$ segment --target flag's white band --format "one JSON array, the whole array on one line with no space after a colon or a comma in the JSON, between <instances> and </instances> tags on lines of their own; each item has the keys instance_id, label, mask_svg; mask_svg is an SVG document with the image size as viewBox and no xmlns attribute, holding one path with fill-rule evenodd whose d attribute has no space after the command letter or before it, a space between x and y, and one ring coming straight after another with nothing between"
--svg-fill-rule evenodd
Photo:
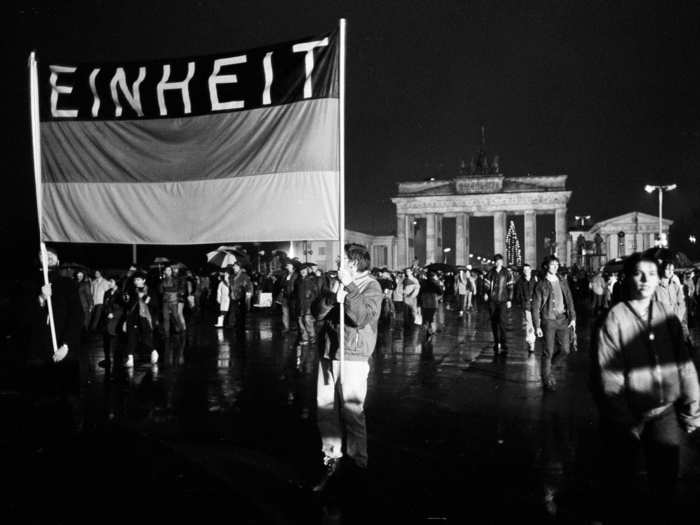
<instances>
[{"instance_id":1,"label":"flag's white band","mask_svg":"<svg viewBox=\"0 0 700 525\"><path fill-rule=\"evenodd\" d=\"M165 244L194 244L219 243L228 239L239 242L294 240L333 240L338 238L338 187L339 173L333 171L275 173L226 179L149 183L43 183L43 240L54 242Z\"/></svg>"}]
</instances>

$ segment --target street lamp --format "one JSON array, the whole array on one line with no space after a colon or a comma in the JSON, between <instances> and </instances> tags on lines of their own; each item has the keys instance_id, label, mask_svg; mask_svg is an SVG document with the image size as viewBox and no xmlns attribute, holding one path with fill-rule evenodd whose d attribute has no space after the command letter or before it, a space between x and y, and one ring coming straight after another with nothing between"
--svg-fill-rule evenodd
<instances>
[{"instance_id":1,"label":"street lamp","mask_svg":"<svg viewBox=\"0 0 700 525\"><path fill-rule=\"evenodd\" d=\"M663 223L662 221L663 217L662 213L663 201L663 192L667 191L671 191L677 188L677 184L673 184L669 185L645 185L645 191L650 194L657 190L659 195L659 214L658 218L659 236L659 247L664 247L668 244L663 233Z\"/></svg>"},{"instance_id":2,"label":"street lamp","mask_svg":"<svg viewBox=\"0 0 700 525\"><path fill-rule=\"evenodd\" d=\"M443 263L447 264L447 253L451 252L451 248L449 247L447 247L443 249Z\"/></svg>"},{"instance_id":3,"label":"street lamp","mask_svg":"<svg viewBox=\"0 0 700 525\"><path fill-rule=\"evenodd\" d=\"M589 220L591 219L591 215L581 216L576 215L574 218L577 223L580 221L580 226L583 227L585 226L585 221Z\"/></svg>"}]
</instances>

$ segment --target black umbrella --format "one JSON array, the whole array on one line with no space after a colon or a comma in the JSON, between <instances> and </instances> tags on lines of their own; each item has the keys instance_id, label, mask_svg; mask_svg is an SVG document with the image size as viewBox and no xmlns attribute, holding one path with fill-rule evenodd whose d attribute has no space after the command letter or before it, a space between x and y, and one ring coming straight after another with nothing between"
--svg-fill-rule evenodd
<instances>
[{"instance_id":1,"label":"black umbrella","mask_svg":"<svg viewBox=\"0 0 700 525\"><path fill-rule=\"evenodd\" d=\"M650 255L658 261L661 262L670 262L677 268L688 268L692 266L692 261L683 252L671 250L667 248L650 248L643 253L646 255Z\"/></svg>"},{"instance_id":2,"label":"black umbrella","mask_svg":"<svg viewBox=\"0 0 700 525\"><path fill-rule=\"evenodd\" d=\"M73 262L61 263L58 269L63 270L70 270L74 274L78 272L83 272L86 276L91 274L91 270L83 264Z\"/></svg>"},{"instance_id":3,"label":"black umbrella","mask_svg":"<svg viewBox=\"0 0 700 525\"><path fill-rule=\"evenodd\" d=\"M426 270L431 271L441 271L445 273L450 272L454 272L456 268L452 265L444 263L431 263L425 267Z\"/></svg>"}]
</instances>

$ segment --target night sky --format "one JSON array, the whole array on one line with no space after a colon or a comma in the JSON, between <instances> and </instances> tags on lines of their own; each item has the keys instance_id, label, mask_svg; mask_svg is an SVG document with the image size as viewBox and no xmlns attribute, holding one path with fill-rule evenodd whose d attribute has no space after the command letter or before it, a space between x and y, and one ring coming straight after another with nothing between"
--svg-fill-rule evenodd
<instances>
[{"instance_id":1,"label":"night sky","mask_svg":"<svg viewBox=\"0 0 700 525\"><path fill-rule=\"evenodd\" d=\"M573 192L568 212L600 220L635 210L657 214L657 198L644 192L643 185L677 183L680 189L666 196L665 215L677 222L671 232L672 246L700 259L700 248L689 245L688 234L700 235L700 191L696 180L700 171L699 51L700 7L679 2L536 2L450 1L313 2L159 1L59 2L49 9L28 1L5 9L9 40L3 63L5 188L2 194L2 232L4 242L18 250L16 262L36 252L36 232L31 161L26 60L30 49L37 49L39 60L58 59L78 61L140 60L216 53L254 47L333 30L342 15L348 19L348 110L347 227L381 235L395 230L394 208L389 199L395 194L397 181L453 176L461 159L469 160L479 148L481 124L486 125L488 152L499 155L505 175L568 173L568 186Z\"/></svg>"}]
</instances>

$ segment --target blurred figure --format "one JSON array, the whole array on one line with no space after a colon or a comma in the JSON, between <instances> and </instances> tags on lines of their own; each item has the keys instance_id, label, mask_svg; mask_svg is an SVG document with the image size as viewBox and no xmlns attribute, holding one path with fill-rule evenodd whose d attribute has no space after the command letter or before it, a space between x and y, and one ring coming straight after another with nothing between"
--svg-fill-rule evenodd
<instances>
[{"instance_id":1,"label":"blurred figure","mask_svg":"<svg viewBox=\"0 0 700 525\"><path fill-rule=\"evenodd\" d=\"M420 291L420 285L418 280L414 275L412 268L406 268L404 272L405 276L404 281L404 301L406 309L406 314L404 319L406 324L414 323L418 320L420 321L416 324L422 324L420 317L420 312L418 306L418 298Z\"/></svg>"},{"instance_id":2,"label":"blurred figure","mask_svg":"<svg viewBox=\"0 0 700 525\"><path fill-rule=\"evenodd\" d=\"M83 311L83 330L88 332L93 306L93 298L91 284L88 278L84 272L80 270L75 273L75 277L77 284L81 307Z\"/></svg>"},{"instance_id":3,"label":"blurred figure","mask_svg":"<svg viewBox=\"0 0 700 525\"><path fill-rule=\"evenodd\" d=\"M102 325L104 361L101 363L108 371L112 361L112 356L116 355L115 348L120 328L123 322L123 316L124 306L122 302L122 298L117 285L115 279L106 279L107 289L103 297L103 316Z\"/></svg>"},{"instance_id":4,"label":"blurred figure","mask_svg":"<svg viewBox=\"0 0 700 525\"><path fill-rule=\"evenodd\" d=\"M465 268L460 268L454 285L457 296L457 300L459 312L459 317L463 316L465 310L471 309L471 300L474 290L472 282L470 278L468 270Z\"/></svg>"},{"instance_id":5,"label":"blurred figure","mask_svg":"<svg viewBox=\"0 0 700 525\"><path fill-rule=\"evenodd\" d=\"M306 263L301 266L300 277L296 283L296 297L298 317L297 320L300 333L299 338L301 346L315 343L316 339L315 320L311 312L312 305L319 295L320 291L320 286L317 278L313 271L313 267L310 263Z\"/></svg>"},{"instance_id":6,"label":"blurred figure","mask_svg":"<svg viewBox=\"0 0 700 525\"><path fill-rule=\"evenodd\" d=\"M285 332L294 329L293 322L297 317L295 303L294 291L298 275L295 270L294 265L290 262L285 263L285 272L276 284L276 301L280 304L282 312L282 318L283 328Z\"/></svg>"},{"instance_id":7,"label":"blurred figure","mask_svg":"<svg viewBox=\"0 0 700 525\"><path fill-rule=\"evenodd\" d=\"M598 315L606 308L605 303L606 282L603 273L603 268L601 267L593 277L589 283L589 287L592 293L592 309L594 317Z\"/></svg>"},{"instance_id":8,"label":"blurred figure","mask_svg":"<svg viewBox=\"0 0 700 525\"><path fill-rule=\"evenodd\" d=\"M149 306L151 300L145 274L138 272L133 275L133 284L123 298L125 305L125 322L124 329L127 338L126 349L127 359L125 365L128 369L134 367L134 355L141 349L150 353L150 362L154 365L158 363L159 355L153 344L153 321Z\"/></svg>"},{"instance_id":9,"label":"blurred figure","mask_svg":"<svg viewBox=\"0 0 700 525\"><path fill-rule=\"evenodd\" d=\"M638 454L642 452L646 461L647 477L653 497L646 502L654 511L652 518L655 522L667 521L671 510L679 472L679 451L682 433L695 431L700 425L700 388L696 370L689 355L680 320L656 294L659 278L657 262L649 256L634 253L625 263L626 273L629 277L629 299L613 306L597 335L597 379L607 474L608 510L613 517L628 524L630 510L640 503L632 495Z\"/></svg>"}]
</instances>

